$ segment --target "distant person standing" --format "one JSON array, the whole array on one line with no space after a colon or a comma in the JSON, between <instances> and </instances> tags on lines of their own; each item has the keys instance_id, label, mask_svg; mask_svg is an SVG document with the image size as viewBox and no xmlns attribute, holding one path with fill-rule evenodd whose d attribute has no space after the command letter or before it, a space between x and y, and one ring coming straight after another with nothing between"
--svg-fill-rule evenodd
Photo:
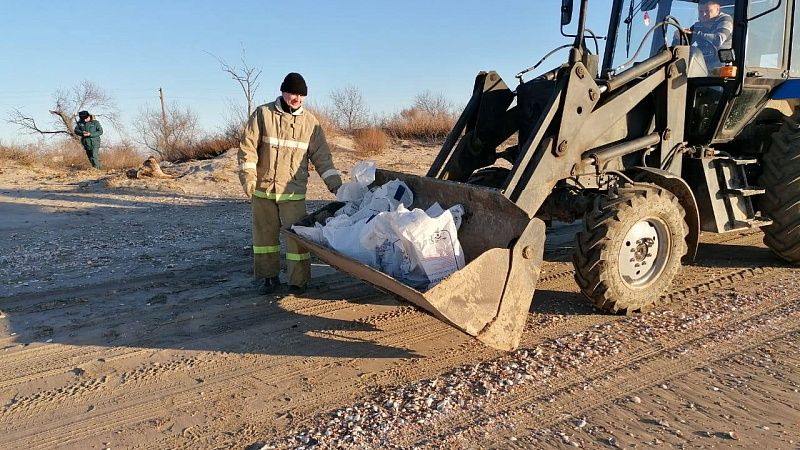
<instances>
[{"instance_id":1,"label":"distant person standing","mask_svg":"<svg viewBox=\"0 0 800 450\"><path fill-rule=\"evenodd\" d=\"M80 111L78 114L79 120L74 130L75 134L81 137L81 143L86 152L88 158L92 166L96 169L100 169L99 149L101 140L100 136L104 133L101 124L87 111Z\"/></svg>"},{"instance_id":2,"label":"distant person standing","mask_svg":"<svg viewBox=\"0 0 800 450\"><path fill-rule=\"evenodd\" d=\"M265 295L273 292L279 287L280 255L279 230L282 225L293 224L306 214L305 197L309 173L308 168L310 160L330 191L335 193L342 184L341 176L334 165L330 149L317 118L302 107L307 94L307 84L299 73L289 73L280 85L281 95L274 101L258 107L249 119L244 131L238 154L239 176L245 194L251 198L253 251L255 276L263 281L258 293ZM290 240L286 246L287 273L290 293L303 293L310 278L310 253Z\"/></svg>"}]
</instances>

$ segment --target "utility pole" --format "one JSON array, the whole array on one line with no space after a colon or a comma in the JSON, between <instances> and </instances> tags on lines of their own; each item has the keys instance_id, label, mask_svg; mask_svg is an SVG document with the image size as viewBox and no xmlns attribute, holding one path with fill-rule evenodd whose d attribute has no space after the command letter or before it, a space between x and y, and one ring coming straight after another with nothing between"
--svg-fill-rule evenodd
<instances>
[{"instance_id":1,"label":"utility pole","mask_svg":"<svg viewBox=\"0 0 800 450\"><path fill-rule=\"evenodd\" d=\"M163 89L159 87L159 92L161 108L162 116L162 124L165 130L166 128L166 116L164 98Z\"/></svg>"},{"instance_id":2,"label":"utility pole","mask_svg":"<svg viewBox=\"0 0 800 450\"><path fill-rule=\"evenodd\" d=\"M159 93L161 108L162 130L162 137L163 141L162 143L162 147L166 148L167 136L167 123L165 107L163 89L159 87Z\"/></svg>"}]
</instances>

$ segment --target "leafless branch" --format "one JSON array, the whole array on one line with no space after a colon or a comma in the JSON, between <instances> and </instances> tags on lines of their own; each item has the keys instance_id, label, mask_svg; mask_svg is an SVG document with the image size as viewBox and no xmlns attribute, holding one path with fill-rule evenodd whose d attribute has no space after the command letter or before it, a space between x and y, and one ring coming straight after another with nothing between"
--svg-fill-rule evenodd
<instances>
[{"instance_id":1,"label":"leafless branch","mask_svg":"<svg viewBox=\"0 0 800 450\"><path fill-rule=\"evenodd\" d=\"M180 155L180 149L192 144L197 136L198 120L195 114L188 108L182 108L178 103L174 102L165 107L166 124L162 121L161 110L148 107L141 111L135 125L139 142L147 148L159 155L162 159L171 160Z\"/></svg>"},{"instance_id":2,"label":"leafless branch","mask_svg":"<svg viewBox=\"0 0 800 450\"><path fill-rule=\"evenodd\" d=\"M247 105L247 113L248 117L252 114L254 107L254 100L255 94L260 85L258 79L263 70L259 68L248 64L246 60L246 51L242 47L241 68L230 64L221 58L209 52L206 52L217 60L220 65L221 70L229 75L232 79L238 83L245 97Z\"/></svg>"},{"instance_id":3,"label":"leafless branch","mask_svg":"<svg viewBox=\"0 0 800 450\"><path fill-rule=\"evenodd\" d=\"M58 89L53 96L54 106L48 111L54 118L48 130L37 124L33 116L26 114L19 109L14 109L9 112L7 122L17 125L25 132L44 135L64 134L75 140L79 140L78 136L74 135L75 117L80 110L88 110L96 117L107 120L116 126L120 127L116 105L111 97L103 89L89 81L85 80L68 89Z\"/></svg>"},{"instance_id":4,"label":"leafless branch","mask_svg":"<svg viewBox=\"0 0 800 450\"><path fill-rule=\"evenodd\" d=\"M340 129L347 131L351 131L366 126L369 121L369 112L360 90L354 86L349 86L344 88L335 90L330 93L330 98L332 102L331 111L333 120Z\"/></svg>"},{"instance_id":5,"label":"leafless branch","mask_svg":"<svg viewBox=\"0 0 800 450\"><path fill-rule=\"evenodd\" d=\"M18 109L14 109L9 112L7 122L17 125L24 131L31 133L36 133L45 135L62 134L70 134L63 130L46 130L39 127L34 118L25 114Z\"/></svg>"},{"instance_id":6,"label":"leafless branch","mask_svg":"<svg viewBox=\"0 0 800 450\"><path fill-rule=\"evenodd\" d=\"M422 111L433 116L445 116L453 114L453 104L442 94L436 94L429 90L426 90L419 94L415 97L413 107L418 110Z\"/></svg>"}]
</instances>

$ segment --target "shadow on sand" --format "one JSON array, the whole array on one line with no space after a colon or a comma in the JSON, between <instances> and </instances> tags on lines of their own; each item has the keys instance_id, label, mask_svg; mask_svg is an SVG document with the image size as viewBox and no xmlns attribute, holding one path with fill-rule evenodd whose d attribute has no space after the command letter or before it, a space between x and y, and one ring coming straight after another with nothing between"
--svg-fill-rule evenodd
<instances>
[{"instance_id":1,"label":"shadow on sand","mask_svg":"<svg viewBox=\"0 0 800 450\"><path fill-rule=\"evenodd\" d=\"M251 282L249 244L249 204L241 199L206 197L132 189L82 188L78 185L66 191L5 189L2 194L16 199L49 200L54 204L0 202L0 214L5 218L0 230L2 254L18 254L29 243L38 242L43 233L70 242L88 237L94 242L103 240L113 247L119 236L141 233L143 243L154 228L165 222L175 230L214 226L217 217L234 217L235 227L226 222L226 240L217 240L221 262L203 265L181 265L181 255L146 274L133 270L141 261L130 256L137 250L133 246L108 258L127 263L134 275L123 273L101 273L60 286L52 284L36 291L21 292L11 287L19 285L5 279L0 287L0 308L5 316L5 334L13 336L14 345L41 342L83 346L152 348L323 357L405 358L416 356L406 348L382 345L371 337L381 330L367 318L347 316L354 303L397 304L369 287L345 277L323 277L315 281L301 299L285 294L260 296ZM22 269L28 261L37 265L37 278L46 278L56 270L48 267L46 254L32 258L15 255ZM194 245L187 233L175 233L173 240L187 239L185 247ZM335 301L343 295L354 296L353 302ZM158 197L174 198L177 202L157 202ZM225 248L230 242L238 243L233 252ZM192 200L190 206L176 200ZM79 209L69 207L81 202Z\"/></svg>"}]
</instances>

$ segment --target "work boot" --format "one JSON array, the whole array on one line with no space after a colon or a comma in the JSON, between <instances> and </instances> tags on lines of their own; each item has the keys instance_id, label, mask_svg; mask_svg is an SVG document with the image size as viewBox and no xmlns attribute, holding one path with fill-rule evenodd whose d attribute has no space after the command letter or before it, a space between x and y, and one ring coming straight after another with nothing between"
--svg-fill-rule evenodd
<instances>
[{"instance_id":1,"label":"work boot","mask_svg":"<svg viewBox=\"0 0 800 450\"><path fill-rule=\"evenodd\" d=\"M263 283L259 289L259 295L266 295L274 293L278 288L280 284L279 278L277 277L271 277L264 279Z\"/></svg>"},{"instance_id":2,"label":"work boot","mask_svg":"<svg viewBox=\"0 0 800 450\"><path fill-rule=\"evenodd\" d=\"M299 295L304 293L306 289L305 286L298 286L292 285L290 286L289 287L289 293L295 295Z\"/></svg>"}]
</instances>

